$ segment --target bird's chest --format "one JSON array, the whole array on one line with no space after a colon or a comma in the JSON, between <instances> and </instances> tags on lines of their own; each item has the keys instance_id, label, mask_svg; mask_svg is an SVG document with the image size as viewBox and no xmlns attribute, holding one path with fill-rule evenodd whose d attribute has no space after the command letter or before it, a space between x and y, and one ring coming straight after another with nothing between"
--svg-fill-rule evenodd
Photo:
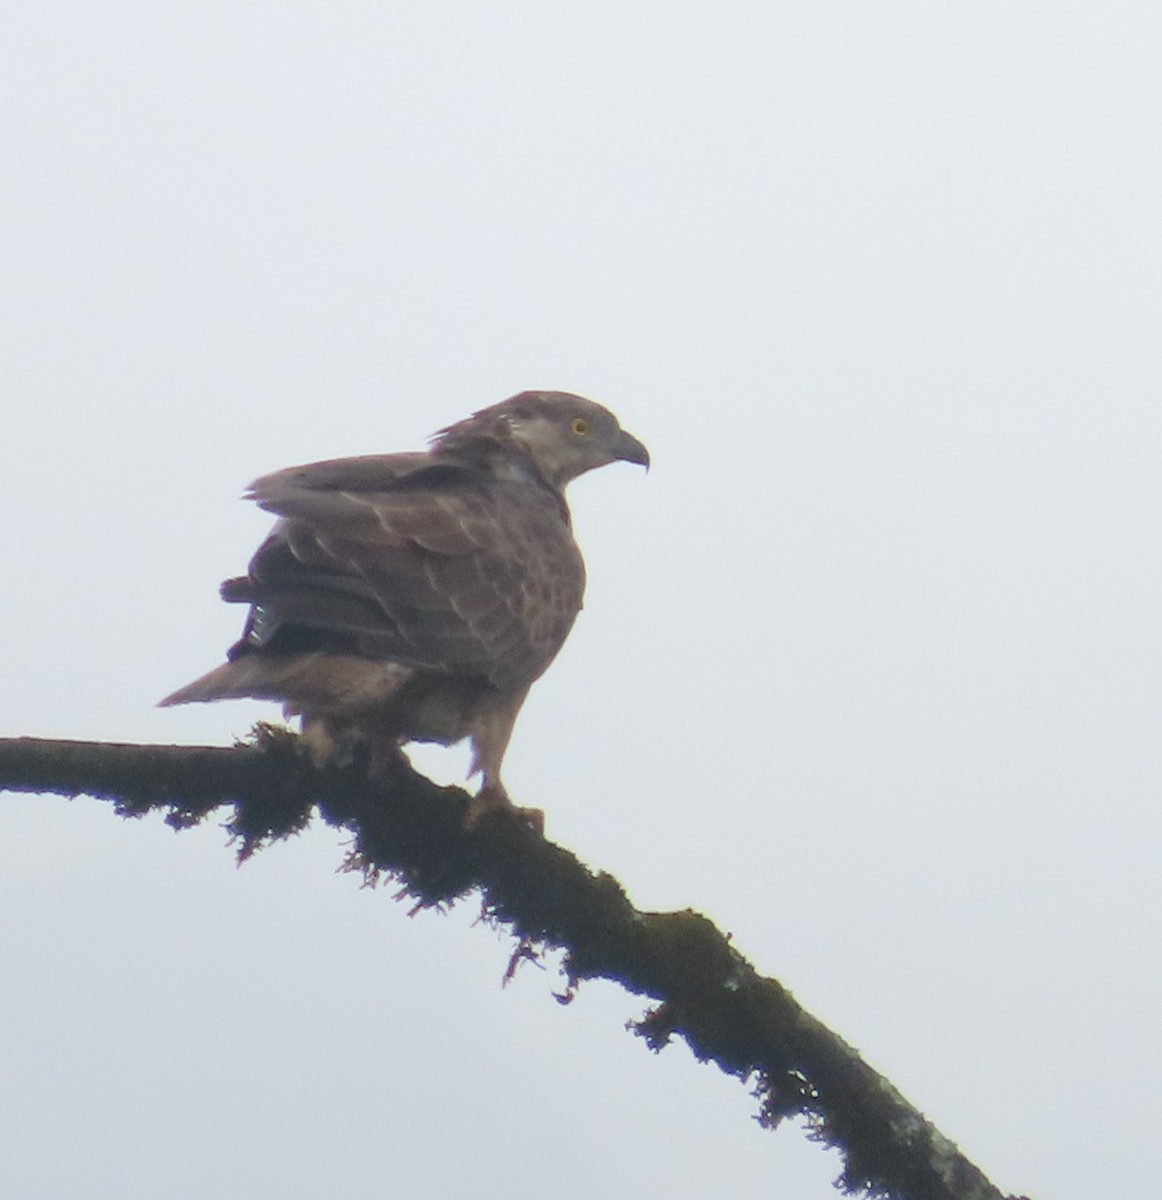
<instances>
[{"instance_id":1,"label":"bird's chest","mask_svg":"<svg viewBox=\"0 0 1162 1200\"><path fill-rule=\"evenodd\" d=\"M537 660L537 674L553 659L568 634L582 605L586 579L583 559L567 522L567 510L563 510L550 498L536 504L507 502L507 497L498 506L497 517L505 533L503 553L497 559L498 570L508 578L507 594L509 605L523 630L530 650Z\"/></svg>"}]
</instances>

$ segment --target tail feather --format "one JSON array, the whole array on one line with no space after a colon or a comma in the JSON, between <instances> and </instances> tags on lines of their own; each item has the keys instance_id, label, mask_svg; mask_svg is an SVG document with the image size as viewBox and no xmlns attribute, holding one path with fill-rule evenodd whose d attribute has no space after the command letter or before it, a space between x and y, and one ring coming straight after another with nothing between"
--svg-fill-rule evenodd
<instances>
[{"instance_id":1,"label":"tail feather","mask_svg":"<svg viewBox=\"0 0 1162 1200\"><path fill-rule=\"evenodd\" d=\"M308 654L272 656L255 653L239 655L169 695L159 702L159 707L229 699L250 698L280 701L287 705L287 712L310 710L359 711L386 704L415 674L413 669L395 662L313 652Z\"/></svg>"},{"instance_id":2,"label":"tail feather","mask_svg":"<svg viewBox=\"0 0 1162 1200\"><path fill-rule=\"evenodd\" d=\"M261 660L253 656L226 662L159 701L157 707L167 707L185 704L242 698L258 698L281 699L281 694L270 692L275 681L270 678L271 672Z\"/></svg>"}]
</instances>

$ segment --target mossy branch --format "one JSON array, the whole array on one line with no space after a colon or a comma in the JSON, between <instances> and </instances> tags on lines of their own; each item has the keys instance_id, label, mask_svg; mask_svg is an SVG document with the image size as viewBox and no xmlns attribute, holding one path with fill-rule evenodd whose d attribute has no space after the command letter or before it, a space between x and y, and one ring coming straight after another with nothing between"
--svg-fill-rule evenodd
<instances>
[{"instance_id":1,"label":"mossy branch","mask_svg":"<svg viewBox=\"0 0 1162 1200\"><path fill-rule=\"evenodd\" d=\"M614 877L596 872L519 820L499 812L466 829L467 793L437 786L399 760L385 777L369 780L359 768L316 770L297 751L297 737L288 732L261 726L253 742L231 748L116 744L19 738L0 740L0 789L109 799L123 817L161 810L175 828L191 827L221 805L234 807L229 826L244 858L265 842L304 829L315 810L329 823L350 830L356 842L351 864L371 877L389 876L418 908L446 904L478 888L487 914L511 927L519 943L512 962L540 947L563 948L570 993L584 978L607 978L654 1002L634 1028L655 1050L679 1034L696 1054L754 1087L761 1122L771 1128L787 1117L803 1117L813 1138L839 1149L846 1165L837 1184L843 1191L896 1200L1006 1200L1002 1193L850 1046L801 1008L780 982L760 975L711 922L696 912L648 913L635 909Z\"/></svg>"}]
</instances>

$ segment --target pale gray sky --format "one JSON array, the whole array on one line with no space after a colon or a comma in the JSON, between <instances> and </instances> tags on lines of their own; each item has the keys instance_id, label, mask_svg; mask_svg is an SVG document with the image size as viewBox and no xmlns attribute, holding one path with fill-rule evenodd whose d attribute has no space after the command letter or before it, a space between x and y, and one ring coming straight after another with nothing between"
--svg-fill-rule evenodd
<instances>
[{"instance_id":1,"label":"pale gray sky","mask_svg":"<svg viewBox=\"0 0 1162 1200\"><path fill-rule=\"evenodd\" d=\"M324 456L415 448L437 427L525 387L566 387L608 404L654 453L652 474L616 467L580 480L571 497L592 583L572 640L526 704L505 768L515 799L546 808L548 834L621 879L639 906L700 908L897 1084L1004 1189L1057 1200L1137 1195L1156 1145L1158 960L1162 571L1159 542L1162 9L1143 3L313 4L60 2L8 7L0 47L0 291L5 419L2 733L224 744L274 708L255 704L157 711L155 700L217 662L239 627L215 587L242 567L269 521L236 498L256 474ZM552 1001L557 978L530 968L501 992L508 942L474 923L475 906L418 918L340 874L341 838L320 827L236 870L217 825L177 836L156 820L122 823L97 801L5 796L0 807L0 1193L21 1199L378 1196L828 1197L839 1164L796 1132L761 1133L745 1090L675 1045L656 1058L621 1028L642 1006L610 986L588 985L567 1010ZM453 777L464 756L426 752L422 765Z\"/></svg>"}]
</instances>

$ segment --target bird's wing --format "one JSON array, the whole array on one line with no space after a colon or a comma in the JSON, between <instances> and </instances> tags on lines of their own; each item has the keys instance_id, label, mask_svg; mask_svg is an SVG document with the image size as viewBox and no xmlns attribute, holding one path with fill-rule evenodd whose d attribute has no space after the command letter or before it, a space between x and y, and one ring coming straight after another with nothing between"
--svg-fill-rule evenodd
<instances>
[{"instance_id":1,"label":"bird's wing","mask_svg":"<svg viewBox=\"0 0 1162 1200\"><path fill-rule=\"evenodd\" d=\"M338 460L277 472L252 484L251 498L282 519L252 560L248 576L223 585L226 598L253 604L250 625L236 652L258 649L330 650L392 660L409 666L478 676L503 689L525 686L542 672L562 644L580 607L585 578L580 556L563 516L559 497L535 483L498 480L470 467L418 454Z\"/></svg>"}]
</instances>

